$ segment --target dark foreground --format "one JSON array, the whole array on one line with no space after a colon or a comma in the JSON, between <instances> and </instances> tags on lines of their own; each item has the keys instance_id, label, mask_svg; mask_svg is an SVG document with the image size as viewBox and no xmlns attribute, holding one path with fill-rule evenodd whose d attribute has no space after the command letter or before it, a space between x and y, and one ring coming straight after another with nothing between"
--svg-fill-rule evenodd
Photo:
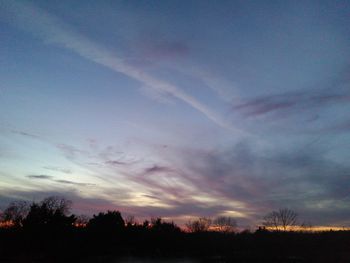
<instances>
[{"instance_id":1,"label":"dark foreground","mask_svg":"<svg viewBox=\"0 0 350 263\"><path fill-rule=\"evenodd\" d=\"M210 262L291 262L346 263L350 262L350 231L312 233L286 232L276 232L258 231L254 233L227 234L214 232L196 233L149 231L136 230L131 228L118 233L93 231L83 228L74 228L68 231L27 231L23 229L0 229L0 262L112 262Z\"/></svg>"}]
</instances>

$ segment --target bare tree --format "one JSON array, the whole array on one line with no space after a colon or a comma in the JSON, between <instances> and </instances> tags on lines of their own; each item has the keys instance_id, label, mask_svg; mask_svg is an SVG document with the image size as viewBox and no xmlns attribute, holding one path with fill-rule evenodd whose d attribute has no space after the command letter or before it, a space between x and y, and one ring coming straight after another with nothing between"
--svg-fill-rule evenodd
<instances>
[{"instance_id":1,"label":"bare tree","mask_svg":"<svg viewBox=\"0 0 350 263\"><path fill-rule=\"evenodd\" d=\"M298 216L296 212L292 210L285 208L284 209L280 209L277 211L273 211L268 214L264 217L263 225L267 227L272 227L276 229L274 230L278 230L281 228L285 231L286 231L288 227L295 226L297 223L297 218Z\"/></svg>"},{"instance_id":2,"label":"bare tree","mask_svg":"<svg viewBox=\"0 0 350 263\"><path fill-rule=\"evenodd\" d=\"M268 228L275 228L275 230L278 230L279 228L279 217L278 212L274 211L269 213L264 217L263 225L267 227Z\"/></svg>"},{"instance_id":3,"label":"bare tree","mask_svg":"<svg viewBox=\"0 0 350 263\"><path fill-rule=\"evenodd\" d=\"M213 222L214 226L218 229L217 230L224 233L235 232L237 227L237 223L235 219L231 217L219 216Z\"/></svg>"},{"instance_id":4,"label":"bare tree","mask_svg":"<svg viewBox=\"0 0 350 263\"><path fill-rule=\"evenodd\" d=\"M137 220L136 222L135 216L131 215L129 215L124 218L125 224L129 227L137 225Z\"/></svg>"},{"instance_id":5,"label":"bare tree","mask_svg":"<svg viewBox=\"0 0 350 263\"><path fill-rule=\"evenodd\" d=\"M294 226L297 224L297 218L298 216L296 212L292 210L286 208L284 209L280 209L278 213L279 213L279 217L281 225L284 231L286 231L287 227Z\"/></svg>"},{"instance_id":6,"label":"bare tree","mask_svg":"<svg viewBox=\"0 0 350 263\"><path fill-rule=\"evenodd\" d=\"M87 215L80 215L76 217L75 226L78 227L86 227L86 226L88 223L90 219Z\"/></svg>"},{"instance_id":7,"label":"bare tree","mask_svg":"<svg viewBox=\"0 0 350 263\"><path fill-rule=\"evenodd\" d=\"M0 220L5 223L7 223L15 227L21 227L23 223L23 221L27 215L29 211L29 207L30 207L29 203L25 201L15 201L10 203L8 207L2 212Z\"/></svg>"},{"instance_id":8,"label":"bare tree","mask_svg":"<svg viewBox=\"0 0 350 263\"><path fill-rule=\"evenodd\" d=\"M193 221L190 220L186 225L187 228L189 232L204 232L208 231L211 225L212 221L210 218L202 217L197 220Z\"/></svg>"},{"instance_id":9,"label":"bare tree","mask_svg":"<svg viewBox=\"0 0 350 263\"><path fill-rule=\"evenodd\" d=\"M300 226L302 231L306 231L307 232L312 231L313 227L312 223L309 221L304 221Z\"/></svg>"},{"instance_id":10,"label":"bare tree","mask_svg":"<svg viewBox=\"0 0 350 263\"><path fill-rule=\"evenodd\" d=\"M51 196L46 198L41 202L41 205L46 207L48 210L58 212L64 215L65 215L69 214L71 209L72 203L72 201L66 199L61 197L55 196Z\"/></svg>"}]
</instances>

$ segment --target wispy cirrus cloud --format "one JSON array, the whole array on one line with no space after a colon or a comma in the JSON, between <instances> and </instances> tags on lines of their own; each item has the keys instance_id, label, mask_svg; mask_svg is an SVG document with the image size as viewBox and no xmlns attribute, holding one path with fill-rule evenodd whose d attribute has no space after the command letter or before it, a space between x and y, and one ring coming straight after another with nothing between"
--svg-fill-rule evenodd
<instances>
[{"instance_id":1,"label":"wispy cirrus cloud","mask_svg":"<svg viewBox=\"0 0 350 263\"><path fill-rule=\"evenodd\" d=\"M350 120L345 120L347 121L342 121L332 126L321 129L321 132L325 132L326 133L330 132L335 133L333 132L338 133L349 132L350 130Z\"/></svg>"},{"instance_id":2,"label":"wispy cirrus cloud","mask_svg":"<svg viewBox=\"0 0 350 263\"><path fill-rule=\"evenodd\" d=\"M190 51L190 47L184 42L180 41L175 41L157 40L146 38L141 40L137 42L137 46L141 51L141 55L143 58L160 59L183 57L187 55Z\"/></svg>"},{"instance_id":3,"label":"wispy cirrus cloud","mask_svg":"<svg viewBox=\"0 0 350 263\"><path fill-rule=\"evenodd\" d=\"M45 175L41 174L39 175L28 175L27 177L31 179L43 179L47 180L45 179L51 180L53 177L49 175Z\"/></svg>"},{"instance_id":4,"label":"wispy cirrus cloud","mask_svg":"<svg viewBox=\"0 0 350 263\"><path fill-rule=\"evenodd\" d=\"M114 52L110 51L75 31L56 17L35 6L28 3L9 2L3 4L2 9L5 10L4 17L8 21L13 24L24 30L29 31L36 36L43 40L48 44L54 44L72 51L84 58L106 67L114 71L125 75L140 82L144 86L150 87L156 92L164 96L168 96L176 98L182 101L203 114L209 119L218 125L240 133L241 131L221 116L192 96L186 93L175 85L154 77L147 73L140 70L136 67L128 64ZM180 46L174 44L172 48L170 44L166 45L168 50L179 50ZM35 19L32 18L35 14Z\"/></svg>"},{"instance_id":5,"label":"wispy cirrus cloud","mask_svg":"<svg viewBox=\"0 0 350 263\"><path fill-rule=\"evenodd\" d=\"M194 153L189 156L184 156L184 160L192 160L181 164L192 174L193 184L200 189L205 189L219 200L220 197L243 202L249 210L254 211L256 216L272 209L287 206L302 212L301 216L313 218L316 224L326 224L326 220L316 218L314 214L327 214L330 219L333 209L332 204L339 202L344 209L350 208L346 201L349 197L350 184L346 178L350 173L350 166L342 165L327 157L328 151L315 145L305 148L285 149L257 151L251 144L238 144L224 151L210 152L200 152ZM333 218L334 222L327 222L336 224L347 217L338 216Z\"/></svg>"},{"instance_id":6,"label":"wispy cirrus cloud","mask_svg":"<svg viewBox=\"0 0 350 263\"><path fill-rule=\"evenodd\" d=\"M72 185L79 186L95 186L95 184L87 183L75 182L75 181L59 179L55 179L55 177L48 175L41 174L37 175L28 175L26 176L30 179L39 180L48 180L56 183Z\"/></svg>"},{"instance_id":7,"label":"wispy cirrus cloud","mask_svg":"<svg viewBox=\"0 0 350 263\"><path fill-rule=\"evenodd\" d=\"M175 171L171 168L163 166L153 165L155 166L149 167L151 168L147 168L143 171L147 174L154 173L160 173L158 172L164 173L168 173L173 172Z\"/></svg>"},{"instance_id":8,"label":"wispy cirrus cloud","mask_svg":"<svg viewBox=\"0 0 350 263\"><path fill-rule=\"evenodd\" d=\"M105 206L97 207L91 207L88 200L85 202L83 197L70 192L67 197L76 201L77 209L96 211L106 208L116 207L123 212L136 215L142 218L149 216L156 216L175 217L178 222L183 222L186 218L200 216L214 216L226 214L240 215L240 222L252 224L258 223L262 216L268 211L282 207L289 207L297 211L303 219L312 220L314 224L339 224L346 221L346 217L340 213L335 214L335 205L340 209L348 209L349 193L349 182L350 166L341 165L328 157L328 150L323 148L316 143L308 144L304 147L298 147L285 149L281 148L272 150L266 149L256 149L253 143L241 142L225 149L210 150L176 147L162 148L161 156L166 162L155 162L151 166L149 162L126 165L108 165L98 153L94 154L99 157L101 166L97 167L95 172L104 172L107 165L109 175L118 174L123 174L123 183L132 185L132 188L112 188L104 189L106 196L95 195L97 199L105 200ZM88 187L94 184L79 182L58 178L44 174L32 174L27 177L33 180L48 180L57 184ZM118 178L111 178L111 186L118 187ZM114 204L111 197L115 193L119 193L118 202ZM114 157L110 154L108 158ZM71 191L75 191L73 186Z\"/></svg>"},{"instance_id":9,"label":"wispy cirrus cloud","mask_svg":"<svg viewBox=\"0 0 350 263\"><path fill-rule=\"evenodd\" d=\"M72 172L71 170L66 168L54 166L44 166L43 168L51 171L55 171L67 174L71 174Z\"/></svg>"},{"instance_id":10,"label":"wispy cirrus cloud","mask_svg":"<svg viewBox=\"0 0 350 263\"><path fill-rule=\"evenodd\" d=\"M82 183L68 180L64 180L59 179L55 180L54 181L58 183L71 185L84 186L95 186L95 184L87 183Z\"/></svg>"},{"instance_id":11,"label":"wispy cirrus cloud","mask_svg":"<svg viewBox=\"0 0 350 263\"><path fill-rule=\"evenodd\" d=\"M109 160L105 162L106 164L113 165L126 165L127 163L122 161L116 160Z\"/></svg>"},{"instance_id":12,"label":"wispy cirrus cloud","mask_svg":"<svg viewBox=\"0 0 350 263\"><path fill-rule=\"evenodd\" d=\"M28 137L32 139L40 139L40 137L38 135L24 131L20 130L13 130L11 131L13 134L17 134L23 136Z\"/></svg>"},{"instance_id":13,"label":"wispy cirrus cloud","mask_svg":"<svg viewBox=\"0 0 350 263\"><path fill-rule=\"evenodd\" d=\"M320 108L328 105L339 104L346 104L350 103L350 96L349 92L345 90L346 91L315 91L295 92L291 92L282 94L265 96L256 98L233 106L232 109L240 112L247 116L254 116L265 115L270 113L281 112L285 112L294 113L301 110L305 109L316 108Z\"/></svg>"},{"instance_id":14,"label":"wispy cirrus cloud","mask_svg":"<svg viewBox=\"0 0 350 263\"><path fill-rule=\"evenodd\" d=\"M61 150L66 157L70 159L74 159L79 155L84 155L87 153L80 149L72 145L65 144L59 143L61 144L57 144L57 148Z\"/></svg>"}]
</instances>

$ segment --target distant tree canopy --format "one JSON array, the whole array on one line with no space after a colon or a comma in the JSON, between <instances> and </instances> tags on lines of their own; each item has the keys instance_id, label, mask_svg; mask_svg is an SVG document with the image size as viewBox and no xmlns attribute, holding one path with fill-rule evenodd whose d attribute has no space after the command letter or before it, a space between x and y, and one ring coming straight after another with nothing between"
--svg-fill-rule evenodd
<instances>
[{"instance_id":1,"label":"distant tree canopy","mask_svg":"<svg viewBox=\"0 0 350 263\"><path fill-rule=\"evenodd\" d=\"M167 233L172 232L179 232L182 230L172 222L167 222L163 221L160 217L156 218L151 219L151 226L152 231Z\"/></svg>"},{"instance_id":2,"label":"distant tree canopy","mask_svg":"<svg viewBox=\"0 0 350 263\"><path fill-rule=\"evenodd\" d=\"M290 227L297 225L298 221L298 216L296 212L292 210L285 208L284 209L280 209L277 211L273 211L267 214L264 218L263 225L270 228L275 228L273 229L278 230L281 228L285 231Z\"/></svg>"},{"instance_id":3,"label":"distant tree canopy","mask_svg":"<svg viewBox=\"0 0 350 263\"><path fill-rule=\"evenodd\" d=\"M71 205L71 201L67 200L63 198L57 197L51 196L38 203L34 202L31 204L25 201L19 201L13 202L5 209L1 215L1 221L6 222L10 225L17 228L19 227L23 227L27 229L36 229L41 228L43 229L54 228L71 227L75 220L74 215L68 216L70 209Z\"/></svg>"},{"instance_id":4,"label":"distant tree canopy","mask_svg":"<svg viewBox=\"0 0 350 263\"><path fill-rule=\"evenodd\" d=\"M204 232L208 231L212 223L212 221L210 218L202 217L197 220L192 221L190 220L186 225L188 231L193 233Z\"/></svg>"},{"instance_id":5,"label":"distant tree canopy","mask_svg":"<svg viewBox=\"0 0 350 263\"><path fill-rule=\"evenodd\" d=\"M224 216L220 216L212 220L209 218L205 217L201 217L196 220L190 220L186 225L187 230L190 232L195 233L211 231L216 231L224 233L232 233L236 231L237 225L237 221L232 217Z\"/></svg>"},{"instance_id":6,"label":"distant tree canopy","mask_svg":"<svg viewBox=\"0 0 350 263\"><path fill-rule=\"evenodd\" d=\"M49 197L38 203L32 203L29 208L29 212L23 221L23 227L33 229L60 229L72 227L76 219L74 215L68 215L71 205L71 201L58 197Z\"/></svg>"},{"instance_id":7,"label":"distant tree canopy","mask_svg":"<svg viewBox=\"0 0 350 263\"><path fill-rule=\"evenodd\" d=\"M173 222L169 222L163 221L161 217L151 219L151 221L146 220L142 223L138 223L133 216L126 216L124 220L121 214L118 210L97 213L91 218L82 215L77 217L70 213L72 202L64 198L52 196L44 199L40 202L29 203L25 201L21 201L11 202L0 214L0 227L35 230L62 230L74 227L83 227L92 232L114 233L125 230L125 233L149 231L155 233L172 233L181 232L181 229ZM289 209L285 208L268 213L263 219L263 225L269 230L294 230L292 226L300 226L300 229L311 229L311 223L305 223L299 224L297 212ZM202 217L195 220L191 220L185 225L188 232L195 233L211 231L218 231L224 233L232 233L236 231L237 227L237 223L234 218L226 216L220 216L212 220L206 217Z\"/></svg>"},{"instance_id":8,"label":"distant tree canopy","mask_svg":"<svg viewBox=\"0 0 350 263\"><path fill-rule=\"evenodd\" d=\"M100 232L119 231L125 228L125 223L119 211L107 211L107 213L100 212L99 214L93 216L89 221L87 225L88 228L92 230Z\"/></svg>"},{"instance_id":9,"label":"distant tree canopy","mask_svg":"<svg viewBox=\"0 0 350 263\"><path fill-rule=\"evenodd\" d=\"M111 233L112 234L125 229L131 230L150 231L156 233L169 233L180 232L181 230L177 225L172 222L168 222L164 221L160 218L152 218L151 221L146 220L140 225L133 216L129 216L124 220L119 211L110 211L97 213L91 218L84 215L76 216L70 213L72 202L64 198L52 196L44 199L40 202L29 203L25 201L18 201L10 203L8 207L3 210L0 214L0 227L14 228L18 228L35 231L62 230L74 227L83 227L93 232Z\"/></svg>"}]
</instances>

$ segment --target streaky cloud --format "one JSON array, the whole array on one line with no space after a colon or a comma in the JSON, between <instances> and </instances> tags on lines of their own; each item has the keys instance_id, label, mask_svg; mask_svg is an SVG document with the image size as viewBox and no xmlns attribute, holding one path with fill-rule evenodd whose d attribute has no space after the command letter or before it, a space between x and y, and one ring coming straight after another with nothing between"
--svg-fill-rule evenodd
<instances>
[{"instance_id":1,"label":"streaky cloud","mask_svg":"<svg viewBox=\"0 0 350 263\"><path fill-rule=\"evenodd\" d=\"M63 184L75 185L82 186L95 186L95 184L85 183L81 183L68 180L54 180L55 182Z\"/></svg>"},{"instance_id":2,"label":"streaky cloud","mask_svg":"<svg viewBox=\"0 0 350 263\"><path fill-rule=\"evenodd\" d=\"M14 134L16 134L27 137L34 139L39 139L39 136L38 136L34 134L19 130L12 130L11 132Z\"/></svg>"},{"instance_id":3,"label":"streaky cloud","mask_svg":"<svg viewBox=\"0 0 350 263\"><path fill-rule=\"evenodd\" d=\"M106 164L113 165L126 165L127 163L122 161L114 160L109 160L105 162Z\"/></svg>"},{"instance_id":4,"label":"streaky cloud","mask_svg":"<svg viewBox=\"0 0 350 263\"><path fill-rule=\"evenodd\" d=\"M69 169L63 168L62 167L50 166L44 166L43 168L48 170L60 172L67 174L71 174L73 172Z\"/></svg>"},{"instance_id":5,"label":"streaky cloud","mask_svg":"<svg viewBox=\"0 0 350 263\"><path fill-rule=\"evenodd\" d=\"M265 115L271 113L288 110L292 113L301 109L316 108L322 107L327 105L336 104L343 104L350 103L350 94L347 90L343 91L334 91L323 90L319 91L295 92L290 92L286 93L259 97L233 106L233 110L237 110L241 112L247 116L254 116Z\"/></svg>"},{"instance_id":6,"label":"streaky cloud","mask_svg":"<svg viewBox=\"0 0 350 263\"><path fill-rule=\"evenodd\" d=\"M163 40L161 41L152 39L144 38L146 39L141 39L138 43L142 52L142 56L149 58L156 59L180 57L186 56L189 52L190 50L189 46L185 43L180 41L167 41Z\"/></svg>"},{"instance_id":7,"label":"streaky cloud","mask_svg":"<svg viewBox=\"0 0 350 263\"><path fill-rule=\"evenodd\" d=\"M144 172L147 173L156 173L163 172L167 173L175 171L171 168L163 166L153 165L155 166L149 167L151 168L146 168Z\"/></svg>"},{"instance_id":8,"label":"streaky cloud","mask_svg":"<svg viewBox=\"0 0 350 263\"><path fill-rule=\"evenodd\" d=\"M27 177L31 179L40 179L51 180L53 177L49 175L39 174L41 175L28 175Z\"/></svg>"},{"instance_id":9,"label":"streaky cloud","mask_svg":"<svg viewBox=\"0 0 350 263\"><path fill-rule=\"evenodd\" d=\"M62 184L74 185L81 186L95 186L95 184L87 183L83 183L67 180L60 179L56 179L52 176L48 175L40 174L38 175L28 175L26 176L30 179L41 180L50 180L50 181Z\"/></svg>"},{"instance_id":10,"label":"streaky cloud","mask_svg":"<svg viewBox=\"0 0 350 263\"><path fill-rule=\"evenodd\" d=\"M174 97L182 101L203 114L209 119L218 125L225 128L229 129L238 133L243 133L218 114L196 99L183 91L176 86L160 79L158 79L132 66L127 64L113 52L101 46L73 30L57 18L43 10L29 3L20 2L3 2L2 8L6 10L5 14L7 19L13 24L24 30L29 31L36 36L42 39L48 44L54 44L65 48L75 52L84 58L106 67L118 73L121 73L140 82L144 85L151 87L162 95Z\"/></svg>"}]
</instances>

